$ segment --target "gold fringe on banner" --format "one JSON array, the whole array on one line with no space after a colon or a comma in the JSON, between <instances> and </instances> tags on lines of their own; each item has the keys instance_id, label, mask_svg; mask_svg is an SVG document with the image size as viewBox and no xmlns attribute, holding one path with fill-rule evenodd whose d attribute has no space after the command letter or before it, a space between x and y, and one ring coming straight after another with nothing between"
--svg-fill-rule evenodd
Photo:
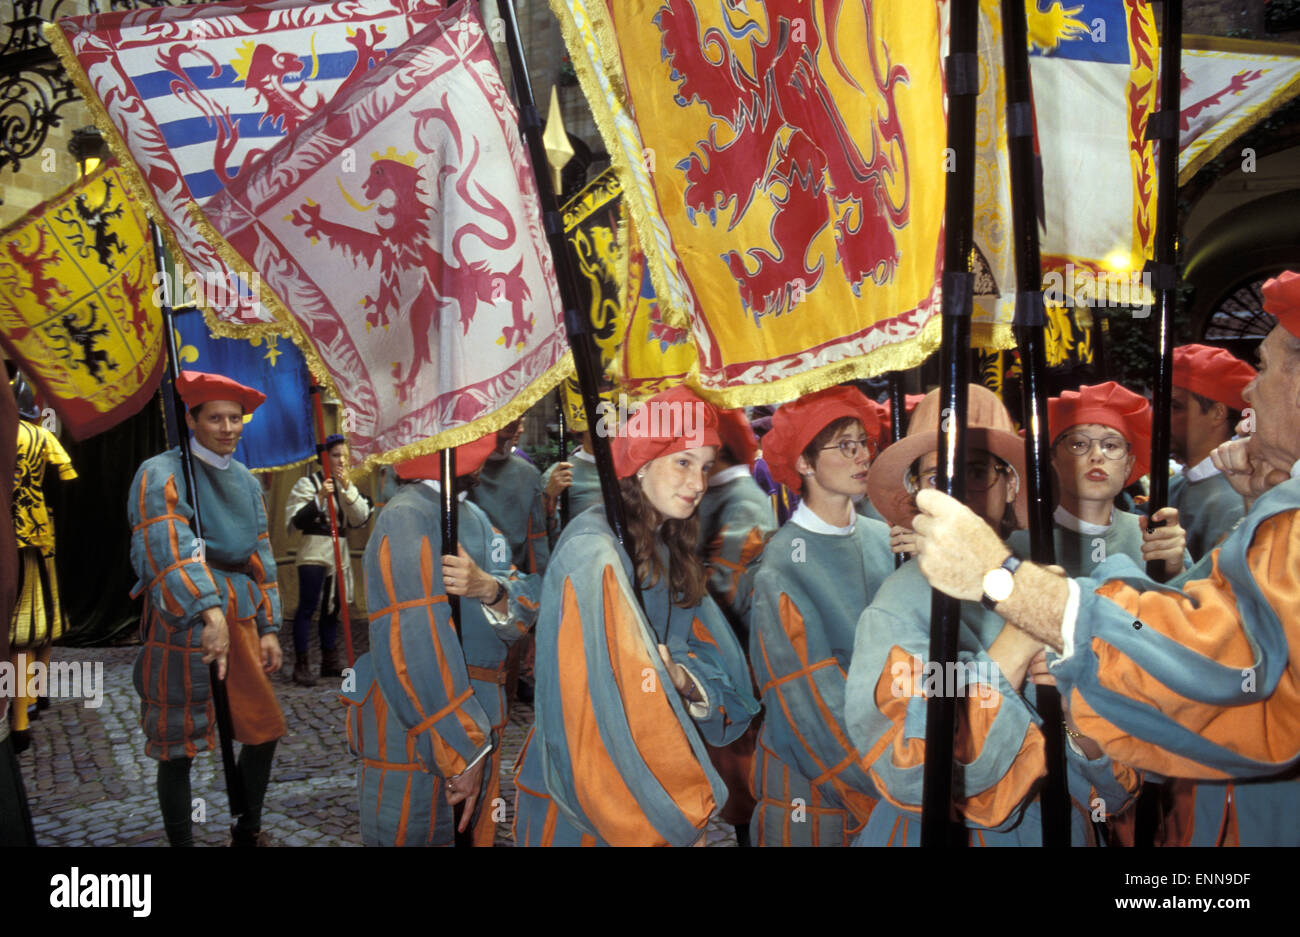
<instances>
[{"instance_id":1,"label":"gold fringe on banner","mask_svg":"<svg viewBox=\"0 0 1300 937\"><path fill-rule=\"evenodd\" d=\"M64 67L65 71L84 99L94 124L101 131L110 150L121 166L124 180L137 200L146 206L146 211L159 227L167 250L176 265L184 262L184 255L164 213L144 180L129 148L121 136L81 65L61 27L56 23L46 22L42 28L42 33ZM257 337L292 335L274 323L255 323L235 324L219 318L215 312L203 304L204 295L196 297L210 332L215 336L246 339ZM173 306L182 304L185 297L172 297Z\"/></svg>"},{"instance_id":2,"label":"gold fringe on banner","mask_svg":"<svg viewBox=\"0 0 1300 937\"><path fill-rule=\"evenodd\" d=\"M1233 129L1232 133L1225 133L1190 160L1179 172L1178 186L1185 185L1209 162L1216 158L1228 147L1273 112L1300 94L1300 74L1279 88L1265 100L1246 110L1246 115ZM1208 36L1183 36L1183 50L1300 57L1300 46L1286 43L1257 41Z\"/></svg>"},{"instance_id":3,"label":"gold fringe on banner","mask_svg":"<svg viewBox=\"0 0 1300 937\"><path fill-rule=\"evenodd\" d=\"M574 371L571 351L566 351L560 360L536 379L507 405L465 425L448 429L426 439L397 448L369 455L352 470L365 474L378 465L391 464L467 443L500 429L522 415ZM262 278L265 295L262 302L284 329L288 336L302 351L312 374L336 399L345 400L332 379L323 359L299 323L272 287ZM250 276L256 270L225 239L208 220L199 206L191 201L188 209L200 232L232 270Z\"/></svg>"}]
</instances>

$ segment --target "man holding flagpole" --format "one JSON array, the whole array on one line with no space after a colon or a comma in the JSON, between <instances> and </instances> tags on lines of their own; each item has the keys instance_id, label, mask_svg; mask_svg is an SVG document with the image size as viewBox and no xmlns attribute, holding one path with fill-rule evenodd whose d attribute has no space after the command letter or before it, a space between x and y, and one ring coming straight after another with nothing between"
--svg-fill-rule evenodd
<instances>
[{"instance_id":1,"label":"man holding flagpole","mask_svg":"<svg viewBox=\"0 0 1300 937\"><path fill-rule=\"evenodd\" d=\"M1263 285L1264 309L1278 320L1259 348L1259 373L1241 392L1248 409L1240 429L1251 435L1219 445L1211 457L1244 500L1244 519L1210 555L1208 578L1183 583L1180 589L1159 585L1143 575L1127 557L1111 557L1088 578L1073 580L1026 561L1008 572L1009 549L967 508L937 491L917 494L920 570L934 587L963 600L991 602L999 615L1057 652L1049 666L1079 732L1091 738L1113 759L1167 776L1198 779L1193 822L1183 841L1190 845L1300 845L1300 784L1294 771L1300 760L1299 673L1300 618L1294 613L1300 589L1300 273L1287 271Z\"/></svg>"},{"instance_id":2,"label":"man holding flagpole","mask_svg":"<svg viewBox=\"0 0 1300 937\"><path fill-rule=\"evenodd\" d=\"M281 667L281 650L278 637L281 609L262 488L246 467L232 457L247 418L266 398L261 392L220 375L182 370L175 389L188 409L187 419L204 539L196 538L190 525L195 494L186 490L179 446L143 462L132 483L127 510L132 528L131 562L139 578L133 594L145 593L142 629L143 647L135 665L134 682L141 699L141 724L146 737L146 753L159 761L157 784L165 831L172 846L192 846L190 767L195 755L212 747L214 717L208 665L214 661L229 696L234 738L242 743L238 765L249 808L232 828L232 846L265 845L260 829L261 811L277 740L288 730L268 677Z\"/></svg>"}]
</instances>

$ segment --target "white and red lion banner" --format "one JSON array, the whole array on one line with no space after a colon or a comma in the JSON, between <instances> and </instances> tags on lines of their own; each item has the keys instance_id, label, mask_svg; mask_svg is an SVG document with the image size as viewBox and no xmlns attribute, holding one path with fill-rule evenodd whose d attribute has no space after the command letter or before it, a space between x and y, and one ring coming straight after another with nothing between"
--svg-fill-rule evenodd
<instances>
[{"instance_id":1,"label":"white and red lion banner","mask_svg":"<svg viewBox=\"0 0 1300 937\"><path fill-rule=\"evenodd\" d=\"M503 85L475 3L467 2L439 15L435 21L290 134L196 213L200 230L240 272L261 274L265 304L309 338L312 363L327 370L344 403L352 449L365 458L412 455L473 439L522 411L558 382L568 370L562 311L530 161L517 131L517 113Z\"/></svg>"}]
</instances>

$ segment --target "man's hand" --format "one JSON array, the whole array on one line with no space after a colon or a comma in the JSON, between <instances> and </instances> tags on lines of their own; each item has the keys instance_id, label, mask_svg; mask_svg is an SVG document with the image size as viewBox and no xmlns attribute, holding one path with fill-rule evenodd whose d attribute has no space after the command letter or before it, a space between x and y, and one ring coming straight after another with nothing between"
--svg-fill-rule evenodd
<instances>
[{"instance_id":1,"label":"man's hand","mask_svg":"<svg viewBox=\"0 0 1300 937\"><path fill-rule=\"evenodd\" d=\"M273 632L262 635L259 640L263 667L266 673L271 674L279 671L282 665L282 650L277 634Z\"/></svg>"},{"instance_id":2,"label":"man's hand","mask_svg":"<svg viewBox=\"0 0 1300 937\"><path fill-rule=\"evenodd\" d=\"M481 787L484 764L491 760L490 756L484 756L472 767L448 780L446 788L446 797L448 804L453 806L462 801L466 802L458 828L458 832L465 832L472 820L474 807Z\"/></svg>"},{"instance_id":3,"label":"man's hand","mask_svg":"<svg viewBox=\"0 0 1300 937\"><path fill-rule=\"evenodd\" d=\"M1012 553L986 523L958 501L935 489L925 489L916 494L916 503L920 513L912 520L917 539L917 550L921 571L932 587L961 600L978 601L983 597L983 576L998 566Z\"/></svg>"},{"instance_id":4,"label":"man's hand","mask_svg":"<svg viewBox=\"0 0 1300 937\"><path fill-rule=\"evenodd\" d=\"M1276 485L1288 480L1289 472L1270 463L1259 454L1252 438L1230 440L1220 445L1211 454L1212 463L1225 475L1232 486L1244 499L1246 510L1250 509L1255 499Z\"/></svg>"},{"instance_id":5,"label":"man's hand","mask_svg":"<svg viewBox=\"0 0 1300 937\"><path fill-rule=\"evenodd\" d=\"M900 554L914 554L917 550L917 535L911 528L895 525L889 528L890 538L889 544L892 552Z\"/></svg>"},{"instance_id":6,"label":"man's hand","mask_svg":"<svg viewBox=\"0 0 1300 937\"><path fill-rule=\"evenodd\" d=\"M1186 542L1186 532L1179 524L1179 516L1176 508L1166 507L1156 512L1154 516L1155 521L1164 521L1164 526L1149 529L1149 519L1145 514L1139 515L1139 523L1142 530L1143 542L1141 550L1144 561L1164 561L1167 576L1173 577L1182 572L1185 558Z\"/></svg>"},{"instance_id":7,"label":"man's hand","mask_svg":"<svg viewBox=\"0 0 1300 937\"><path fill-rule=\"evenodd\" d=\"M321 487L317 495L317 499L323 506L327 503L329 498L333 496L335 489L335 482L333 478L329 478L324 480Z\"/></svg>"},{"instance_id":8,"label":"man's hand","mask_svg":"<svg viewBox=\"0 0 1300 937\"><path fill-rule=\"evenodd\" d=\"M218 679L224 679L227 671L227 660L229 648L229 632L224 614L220 608L213 607L204 610L201 614L204 624L201 636L202 660L206 665L216 661Z\"/></svg>"},{"instance_id":9,"label":"man's hand","mask_svg":"<svg viewBox=\"0 0 1300 937\"><path fill-rule=\"evenodd\" d=\"M447 594L476 598L484 602L490 601L498 592L499 584L498 580L483 571L466 552L463 546L458 544L458 556L442 555L443 582Z\"/></svg>"},{"instance_id":10,"label":"man's hand","mask_svg":"<svg viewBox=\"0 0 1300 937\"><path fill-rule=\"evenodd\" d=\"M558 462L552 470L544 491L545 495L549 498L557 498L561 492L571 486L573 480L572 473L572 463L566 462Z\"/></svg>"}]
</instances>

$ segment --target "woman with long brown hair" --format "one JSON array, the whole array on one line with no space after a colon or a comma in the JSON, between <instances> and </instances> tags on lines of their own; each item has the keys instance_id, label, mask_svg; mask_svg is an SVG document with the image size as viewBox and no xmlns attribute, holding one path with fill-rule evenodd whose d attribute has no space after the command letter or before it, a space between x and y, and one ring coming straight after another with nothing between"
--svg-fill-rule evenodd
<instances>
[{"instance_id":1,"label":"woman with long brown hair","mask_svg":"<svg viewBox=\"0 0 1300 937\"><path fill-rule=\"evenodd\" d=\"M707 572L697 556L698 507L719 442L716 410L683 388L675 388L648 400L617 432L612 446L633 557L619 547L601 505L584 513L565 528L548 565L537 629L536 723L519 759L515 842L520 845L692 845L699 841L709 818L727 793L709 761L703 741L721 747L741 735L756 712L743 653L706 588Z\"/></svg>"}]
</instances>

